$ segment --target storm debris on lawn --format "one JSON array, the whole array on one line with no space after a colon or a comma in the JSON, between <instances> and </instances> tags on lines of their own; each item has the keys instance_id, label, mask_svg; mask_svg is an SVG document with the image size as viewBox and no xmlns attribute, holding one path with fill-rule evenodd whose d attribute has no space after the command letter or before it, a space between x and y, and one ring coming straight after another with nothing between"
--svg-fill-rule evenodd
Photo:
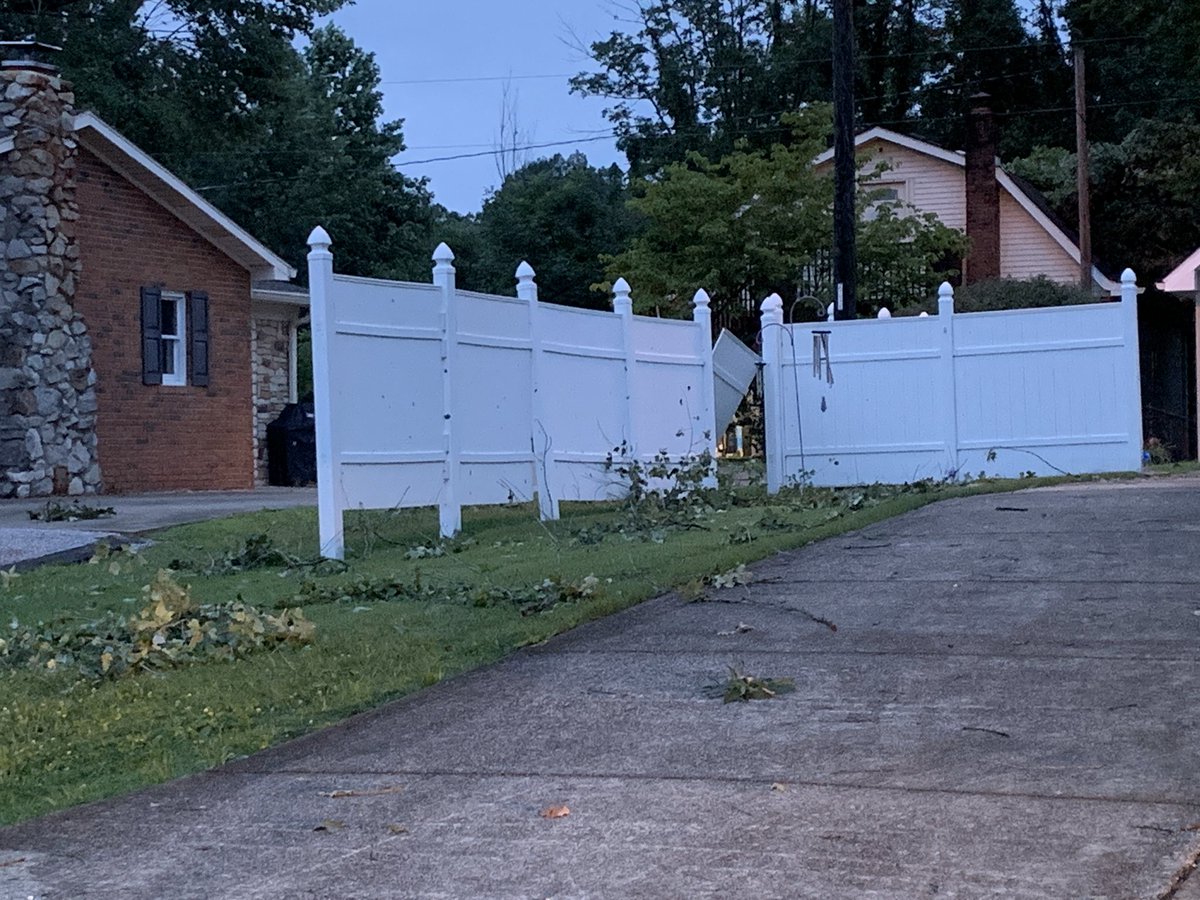
<instances>
[{"instance_id":1,"label":"storm debris on lawn","mask_svg":"<svg viewBox=\"0 0 1200 900\"><path fill-rule=\"evenodd\" d=\"M112 507L91 506L77 501L66 503L55 501L48 501L43 507L28 511L28 515L31 521L52 522L67 522L86 521L115 516L117 511Z\"/></svg>"},{"instance_id":2,"label":"storm debris on lawn","mask_svg":"<svg viewBox=\"0 0 1200 900\"><path fill-rule=\"evenodd\" d=\"M98 681L136 673L163 670L216 659L239 659L258 649L285 644L309 644L314 639L315 627L299 609L284 609L276 615L265 613L239 599L233 603L199 604L192 599L190 587L175 582L169 570L160 570L153 583L143 588L147 604L136 614L129 617L110 611L89 622L68 618L26 626L13 619L6 638L0 638L0 668L23 668L52 673L69 672L84 680Z\"/></svg>"}]
</instances>

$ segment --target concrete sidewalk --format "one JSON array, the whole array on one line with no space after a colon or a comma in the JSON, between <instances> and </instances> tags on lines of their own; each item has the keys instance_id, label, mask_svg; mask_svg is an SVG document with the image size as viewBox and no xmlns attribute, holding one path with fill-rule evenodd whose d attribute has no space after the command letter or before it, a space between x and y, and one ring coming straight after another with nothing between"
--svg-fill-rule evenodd
<instances>
[{"instance_id":1,"label":"concrete sidewalk","mask_svg":"<svg viewBox=\"0 0 1200 900\"><path fill-rule=\"evenodd\" d=\"M1124 485L1093 484L950 501L758 564L754 585L723 591L707 604L666 596L335 727L200 776L0 831L0 897L182 898L411 897L856 897L1155 898L1196 898L1197 879L1179 882L1200 849L1199 711L1200 493L1194 483L1165 480ZM755 675L794 677L798 690L771 701L724 705L706 692L732 663ZM538 811L561 803L571 809L565 818L543 819Z\"/></svg>"},{"instance_id":2,"label":"concrete sidewalk","mask_svg":"<svg viewBox=\"0 0 1200 900\"><path fill-rule=\"evenodd\" d=\"M123 541L134 535L166 527L262 510L316 505L316 488L265 487L249 491L166 492L162 493L49 498L49 502L68 505L77 500L86 506L114 508L115 515L92 520L47 523L31 519L30 512L44 510L48 499L0 500L0 569L14 565L21 570L52 562L68 562L74 559L86 559L99 541Z\"/></svg>"}]
</instances>

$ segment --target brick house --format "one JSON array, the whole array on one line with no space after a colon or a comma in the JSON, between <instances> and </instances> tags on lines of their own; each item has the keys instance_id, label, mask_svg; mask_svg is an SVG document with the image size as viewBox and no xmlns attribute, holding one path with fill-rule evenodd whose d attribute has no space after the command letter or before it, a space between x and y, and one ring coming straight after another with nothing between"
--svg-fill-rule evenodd
<instances>
[{"instance_id":1,"label":"brick house","mask_svg":"<svg viewBox=\"0 0 1200 900\"><path fill-rule=\"evenodd\" d=\"M23 58L0 63L0 298L0 496L248 488L265 481L265 427L295 395L295 332L308 297L287 283L296 271L110 126L91 113L74 114L71 89L48 63ZM2 47L29 56L30 44Z\"/></svg>"}]
</instances>

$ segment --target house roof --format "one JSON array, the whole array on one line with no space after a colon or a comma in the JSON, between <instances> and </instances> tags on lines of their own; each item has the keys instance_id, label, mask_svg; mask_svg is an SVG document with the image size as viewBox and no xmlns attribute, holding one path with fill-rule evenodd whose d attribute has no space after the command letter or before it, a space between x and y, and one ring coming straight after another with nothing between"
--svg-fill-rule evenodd
<instances>
[{"instance_id":1,"label":"house roof","mask_svg":"<svg viewBox=\"0 0 1200 900\"><path fill-rule=\"evenodd\" d=\"M310 305L309 293L306 287L287 281L275 279L256 280L252 284L251 294L253 300L306 307Z\"/></svg>"},{"instance_id":2,"label":"house roof","mask_svg":"<svg viewBox=\"0 0 1200 900\"><path fill-rule=\"evenodd\" d=\"M1165 292L1175 294L1194 294L1200 287L1197 281L1197 270L1200 270L1200 248L1198 248L1158 283L1156 287Z\"/></svg>"},{"instance_id":3,"label":"house roof","mask_svg":"<svg viewBox=\"0 0 1200 900\"><path fill-rule=\"evenodd\" d=\"M204 237L225 254L248 270L255 279L290 279L297 272L285 261L266 247L167 169L93 113L83 113L76 116L75 125L79 143Z\"/></svg>"},{"instance_id":4,"label":"house roof","mask_svg":"<svg viewBox=\"0 0 1200 900\"><path fill-rule=\"evenodd\" d=\"M1027 182L1005 171L998 161L996 173L998 183L1047 233L1077 264L1080 260L1079 238L1056 217L1043 195ZM875 127L856 135L855 146L860 147L876 140L888 142L960 167L966 168L965 153L945 149L936 145L881 127ZM1120 291L1120 281L1093 261L1093 281L1112 295ZM833 160L832 147L818 156L813 162L818 165Z\"/></svg>"}]
</instances>

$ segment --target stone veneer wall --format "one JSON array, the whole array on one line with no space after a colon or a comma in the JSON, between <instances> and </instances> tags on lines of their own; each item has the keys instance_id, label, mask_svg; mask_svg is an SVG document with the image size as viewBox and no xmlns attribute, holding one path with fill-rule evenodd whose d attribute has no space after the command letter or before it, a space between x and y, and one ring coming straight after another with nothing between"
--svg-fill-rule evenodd
<instances>
[{"instance_id":1,"label":"stone veneer wall","mask_svg":"<svg viewBox=\"0 0 1200 900\"><path fill-rule=\"evenodd\" d=\"M81 266L74 232L79 215L75 194L74 170L76 155L73 127L73 95L69 84L52 72L16 67L0 69L0 133L12 133L15 149L0 157L0 359L0 497L95 493L102 487L95 428L97 405L91 343L86 323L73 304Z\"/></svg>"},{"instance_id":2,"label":"stone veneer wall","mask_svg":"<svg viewBox=\"0 0 1200 900\"><path fill-rule=\"evenodd\" d=\"M292 321L269 318L255 315L253 326L252 353L254 405L253 433L254 437L255 481L259 486L268 484L267 426L279 416L286 404L290 402L291 342Z\"/></svg>"}]
</instances>

